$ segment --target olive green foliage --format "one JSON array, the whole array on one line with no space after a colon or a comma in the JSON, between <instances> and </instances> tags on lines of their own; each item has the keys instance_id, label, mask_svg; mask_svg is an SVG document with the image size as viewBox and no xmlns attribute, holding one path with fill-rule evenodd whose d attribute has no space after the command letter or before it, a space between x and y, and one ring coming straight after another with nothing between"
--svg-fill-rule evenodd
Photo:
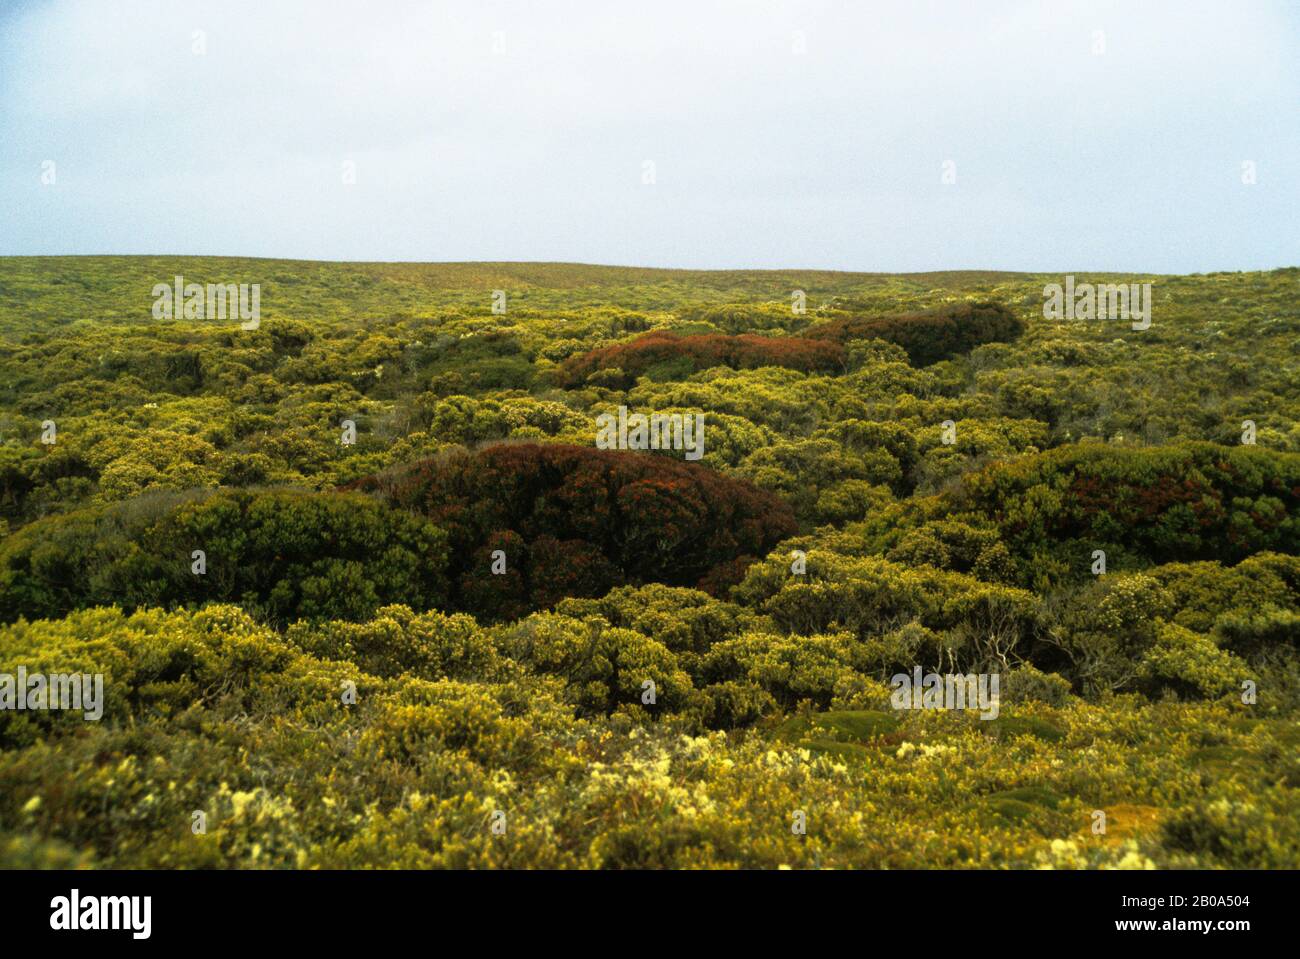
<instances>
[{"instance_id":1,"label":"olive green foliage","mask_svg":"<svg viewBox=\"0 0 1300 959\"><path fill-rule=\"evenodd\" d=\"M1094 282L1152 282L1152 325L1043 319L1041 288L1061 276L975 272L893 276L802 271L700 273L551 264L322 264L267 260L107 257L0 259L0 672L103 674L104 712L0 709L0 867L39 868L1297 868L1300 847L1300 270L1181 277L1089 276ZM579 501L565 475L530 471L595 443L597 416L617 410L705 415L704 457L687 471L680 451L602 452ZM152 319L150 289L180 273L193 282L260 282L262 323ZM895 708L894 674L997 673L998 712ZM705 345L764 338L745 361L602 368L569 382L558 371L589 356L617 357L690 337ZM495 463L491 482L445 470L412 501L365 491L420 464ZM686 510L684 479L767 506L756 511ZM831 366L762 362L826 336L843 352ZM571 502L645 508L633 527ZM636 577L600 564L610 559L658 567ZM495 548L507 552L508 572L489 572ZM506 313L492 313L492 290L507 292Z\"/></svg>"},{"instance_id":2,"label":"olive green foliage","mask_svg":"<svg viewBox=\"0 0 1300 959\"><path fill-rule=\"evenodd\" d=\"M409 513L394 510L359 494L274 492L258 493L236 490L185 498L145 496L125 503L91 507L32 523L10 536L0 547L0 613L6 617L55 615L88 605L115 603L129 608L236 600L270 621L283 624L301 617L365 618L383 603L400 599L424 609L442 604L446 595L447 537L445 531Z\"/></svg>"}]
</instances>

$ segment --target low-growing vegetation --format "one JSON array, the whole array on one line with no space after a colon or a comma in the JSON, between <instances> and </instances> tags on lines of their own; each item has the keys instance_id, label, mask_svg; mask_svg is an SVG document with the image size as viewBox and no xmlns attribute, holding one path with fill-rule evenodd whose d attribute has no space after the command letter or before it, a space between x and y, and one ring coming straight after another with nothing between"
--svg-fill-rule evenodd
<instances>
[{"instance_id":1,"label":"low-growing vegetation","mask_svg":"<svg viewBox=\"0 0 1300 959\"><path fill-rule=\"evenodd\" d=\"M1296 272L1094 279L1153 283L1152 325L1044 319L1041 276L999 273L873 274L638 270L551 264L306 264L264 259L0 258L0 675L102 675L102 717L75 710L0 708L0 867L169 868L1296 868L1300 863L1300 323ZM261 283L261 325L150 316L152 284L178 275ZM997 676L996 708L899 708L894 675ZM698 462L670 442L597 448L598 416L704 416Z\"/></svg>"}]
</instances>

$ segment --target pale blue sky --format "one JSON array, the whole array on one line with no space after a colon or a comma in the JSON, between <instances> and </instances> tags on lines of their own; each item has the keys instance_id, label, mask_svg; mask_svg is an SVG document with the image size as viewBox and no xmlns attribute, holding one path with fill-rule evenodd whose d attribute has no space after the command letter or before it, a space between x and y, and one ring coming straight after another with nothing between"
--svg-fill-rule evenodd
<instances>
[{"instance_id":1,"label":"pale blue sky","mask_svg":"<svg viewBox=\"0 0 1300 959\"><path fill-rule=\"evenodd\" d=\"M1277 267L1300 261L1300 3L1258 0L1106 2L771 2L740 0L398 2L393 0L0 0L0 254L166 253L360 260L550 260L701 268L784 267L895 271L966 268L1180 272ZM1255 163L1257 183L1242 183L1243 161ZM46 160L55 162L55 183L41 183ZM956 183L941 182L947 160L955 163ZM195 54L194 31L203 30L207 53ZM356 184L342 182L347 161L355 164ZM654 163L655 183L642 183L646 160Z\"/></svg>"}]
</instances>

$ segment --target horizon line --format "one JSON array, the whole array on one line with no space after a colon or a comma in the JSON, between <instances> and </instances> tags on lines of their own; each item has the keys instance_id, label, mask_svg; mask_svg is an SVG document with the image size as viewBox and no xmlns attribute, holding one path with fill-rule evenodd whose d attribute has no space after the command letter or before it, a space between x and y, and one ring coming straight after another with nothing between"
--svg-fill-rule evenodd
<instances>
[{"instance_id":1,"label":"horizon line","mask_svg":"<svg viewBox=\"0 0 1300 959\"><path fill-rule=\"evenodd\" d=\"M131 253L15 254L0 254L0 260L107 259L139 259L258 260L283 263L328 264L343 266L544 266L687 273L809 273L882 276L920 276L963 273L1002 274L1008 277L1088 273L1093 275L1202 276L1222 274L1270 273L1300 268L1300 263L1247 269L1219 269L1195 271L1187 273L1166 273L1137 270L1093 269L1089 268L1017 270L970 267L960 267L924 270L880 270L815 267L688 267L603 263L557 260L365 260L325 259L234 254Z\"/></svg>"}]
</instances>

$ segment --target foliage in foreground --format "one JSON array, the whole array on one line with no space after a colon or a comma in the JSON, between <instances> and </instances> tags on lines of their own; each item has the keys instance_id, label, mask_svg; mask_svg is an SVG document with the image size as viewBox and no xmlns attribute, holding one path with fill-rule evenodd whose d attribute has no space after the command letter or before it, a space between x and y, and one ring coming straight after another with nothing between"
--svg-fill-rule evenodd
<instances>
[{"instance_id":1,"label":"foliage in foreground","mask_svg":"<svg viewBox=\"0 0 1300 959\"><path fill-rule=\"evenodd\" d=\"M797 712L781 725L732 732L710 731L693 720L670 654L642 633L610 626L608 642L585 646L588 621L539 622L528 640L512 629L482 630L469 619L386 608L371 623L300 626L280 636L231 606L195 613L88 611L57 621L7 628L4 652L34 665L108 672L110 703L102 724L53 714L0 714L0 817L8 826L0 850L3 865L318 867L394 866L693 867L1293 867L1300 841L1293 793L1300 784L1297 723L1263 719L1231 701L1150 703L1133 696L1052 704L1026 697L990 723L955 713L890 711L879 688L845 689L830 712ZM664 682L658 709L620 708L606 715L608 684L618 675L602 654ZM773 680L760 652L747 681L725 691L729 700ZM345 680L357 684L358 703L344 706L338 691ZM1107 815L1106 835L1091 832L1096 809ZM191 833L194 812L206 814L206 835ZM807 818L806 836L790 829L797 811ZM505 813L505 833L490 829L497 810ZM707 655L696 664L702 678L713 668Z\"/></svg>"},{"instance_id":2,"label":"foliage in foreground","mask_svg":"<svg viewBox=\"0 0 1300 959\"><path fill-rule=\"evenodd\" d=\"M1300 855L1300 321L1295 270L1188 277L1091 277L1154 284L1153 326L1043 320L1040 277L1021 274L696 273L540 264L323 264L180 258L9 259L0 270L0 672L103 672L108 703L98 723L74 713L0 710L0 867L330 867L334 866L1296 868ZM262 282L262 327L149 318L149 289L179 272L196 282ZM707 417L704 458L593 449L596 416L618 409ZM915 669L1000 674L999 716L892 708L888 678ZM506 315L490 312L491 290L510 291ZM506 574L489 572L495 548L507 554ZM807 314L791 310L791 290L806 292Z\"/></svg>"}]
</instances>

